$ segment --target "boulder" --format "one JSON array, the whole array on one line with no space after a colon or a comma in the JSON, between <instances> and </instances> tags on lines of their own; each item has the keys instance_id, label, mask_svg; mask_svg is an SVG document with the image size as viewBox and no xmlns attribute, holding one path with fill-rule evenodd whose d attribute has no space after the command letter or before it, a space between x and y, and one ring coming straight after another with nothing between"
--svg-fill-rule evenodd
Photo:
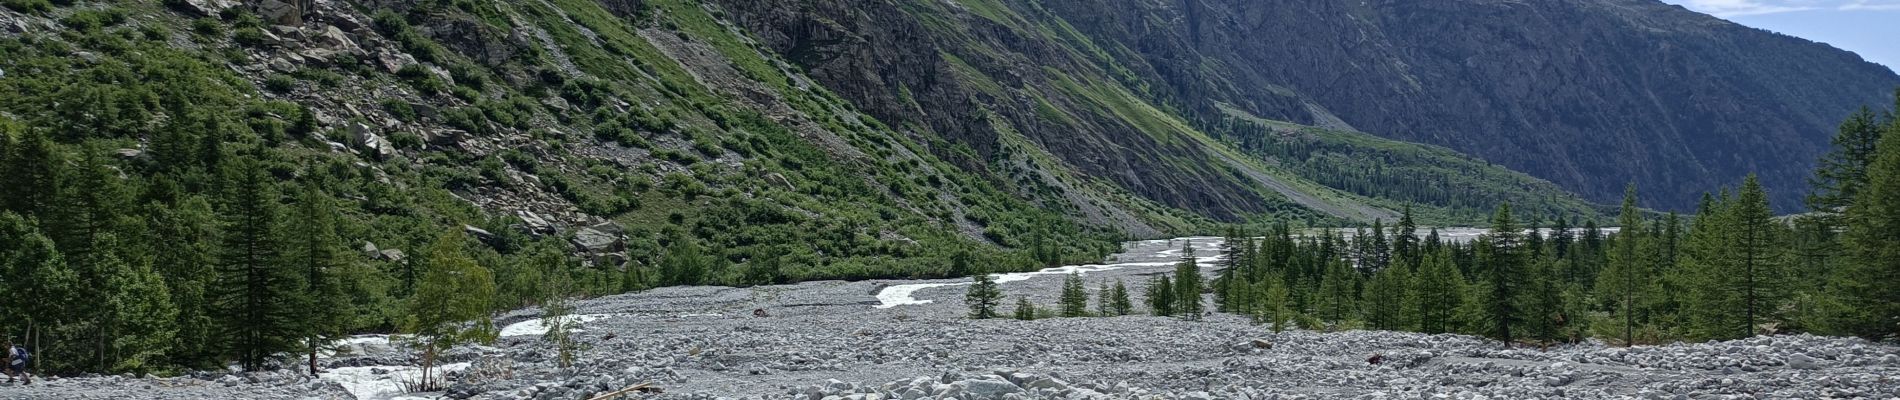
<instances>
[{"instance_id":1,"label":"boulder","mask_svg":"<svg viewBox=\"0 0 1900 400\"><path fill-rule=\"evenodd\" d=\"M365 152L378 160L387 160L393 158L395 151L392 143L373 132L369 126L360 122L353 122L348 127L356 144L362 148Z\"/></svg>"},{"instance_id":2,"label":"boulder","mask_svg":"<svg viewBox=\"0 0 1900 400\"><path fill-rule=\"evenodd\" d=\"M183 0L172 3L180 10L197 17L207 17L216 16L226 9L232 6L233 2L226 0Z\"/></svg>"},{"instance_id":3,"label":"boulder","mask_svg":"<svg viewBox=\"0 0 1900 400\"><path fill-rule=\"evenodd\" d=\"M517 213L518 217L522 220L524 228L531 234L541 235L552 234L556 232L555 226L541 216L531 211L523 210Z\"/></svg>"},{"instance_id":4,"label":"boulder","mask_svg":"<svg viewBox=\"0 0 1900 400\"><path fill-rule=\"evenodd\" d=\"M303 9L298 0L286 0L290 2L275 0L261 0L256 3L256 11L263 19L277 25L297 26L302 25Z\"/></svg>"},{"instance_id":5,"label":"boulder","mask_svg":"<svg viewBox=\"0 0 1900 400\"><path fill-rule=\"evenodd\" d=\"M466 233L480 241L492 245L500 238L498 236L490 232L475 226L465 224L463 228Z\"/></svg>"},{"instance_id":6,"label":"boulder","mask_svg":"<svg viewBox=\"0 0 1900 400\"><path fill-rule=\"evenodd\" d=\"M1798 369L1811 370L1821 369L1821 367L1816 359L1805 354L1801 354L1797 353L1788 357L1787 361L1787 365L1792 368Z\"/></svg>"},{"instance_id":7,"label":"boulder","mask_svg":"<svg viewBox=\"0 0 1900 400\"><path fill-rule=\"evenodd\" d=\"M1004 380L977 379L979 380L970 380L961 382L965 392L972 395L977 398L990 399L997 398L1001 398L1005 395L1022 392L1021 388Z\"/></svg>"},{"instance_id":8,"label":"boulder","mask_svg":"<svg viewBox=\"0 0 1900 400\"><path fill-rule=\"evenodd\" d=\"M327 26L312 38L312 42L318 46L327 49L352 52L361 50L352 39L341 29L335 26Z\"/></svg>"},{"instance_id":9,"label":"boulder","mask_svg":"<svg viewBox=\"0 0 1900 400\"><path fill-rule=\"evenodd\" d=\"M401 262L405 257L405 253L398 249L386 249L379 252L378 259L391 262Z\"/></svg>"},{"instance_id":10,"label":"boulder","mask_svg":"<svg viewBox=\"0 0 1900 400\"><path fill-rule=\"evenodd\" d=\"M571 241L579 251L594 253L604 253L624 250L624 243L618 235L610 234L590 227L580 229Z\"/></svg>"}]
</instances>

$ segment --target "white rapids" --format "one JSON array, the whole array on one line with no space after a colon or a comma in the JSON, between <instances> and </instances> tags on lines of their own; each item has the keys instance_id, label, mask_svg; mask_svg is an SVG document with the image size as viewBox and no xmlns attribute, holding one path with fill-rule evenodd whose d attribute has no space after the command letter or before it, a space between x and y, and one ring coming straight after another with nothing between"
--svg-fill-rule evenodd
<instances>
[{"instance_id":1,"label":"white rapids","mask_svg":"<svg viewBox=\"0 0 1900 400\"><path fill-rule=\"evenodd\" d=\"M1172 266L1178 264L1178 260L1172 261L1160 261L1077 265L1054 267L1031 272L997 274L993 277L998 284L1023 281L1039 276L1061 276L1074 273L1085 275L1089 273L1136 267L1153 267ZM873 308L885 309L908 305L932 304L933 300L918 299L913 296L918 291L934 288L971 285L974 281L966 279L959 282L943 282L895 285L886 287L877 293L876 297L880 303ZM1225 255L1214 255L1196 257L1196 264L1204 269L1223 259ZM1150 253L1149 257L1179 257L1182 248L1170 248ZM1220 243L1219 238L1196 237L1183 239L1198 241L1195 243ZM1151 244L1175 241L1163 239L1146 241ZM1196 246L1199 251L1202 246Z\"/></svg>"}]
</instances>

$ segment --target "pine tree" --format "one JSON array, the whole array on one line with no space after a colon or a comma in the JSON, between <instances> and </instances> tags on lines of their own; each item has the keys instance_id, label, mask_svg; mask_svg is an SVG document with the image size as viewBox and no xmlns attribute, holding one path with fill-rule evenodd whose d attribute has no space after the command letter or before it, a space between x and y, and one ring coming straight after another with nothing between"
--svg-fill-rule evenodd
<instances>
[{"instance_id":1,"label":"pine tree","mask_svg":"<svg viewBox=\"0 0 1900 400\"><path fill-rule=\"evenodd\" d=\"M8 283L8 294L0 297L0 318L8 322L6 328L10 334L22 334L26 345L34 349L36 363L53 366L56 371L77 363L68 346L35 340L49 334L67 330L66 324L78 319L77 308L70 306L80 299L78 286L83 285L76 273L69 267L51 239L44 235L32 220L9 211L0 211L0 271Z\"/></svg>"},{"instance_id":2,"label":"pine tree","mask_svg":"<svg viewBox=\"0 0 1900 400\"><path fill-rule=\"evenodd\" d=\"M1402 265L1410 270L1415 271L1423 260L1419 250L1419 239L1416 235L1417 227L1413 217L1410 203L1402 207L1402 213L1393 230L1392 249L1392 259L1404 261Z\"/></svg>"},{"instance_id":3,"label":"pine tree","mask_svg":"<svg viewBox=\"0 0 1900 400\"><path fill-rule=\"evenodd\" d=\"M208 199L194 194L171 205L155 202L146 206L148 227L146 243L165 243L165 250L152 253L153 268L163 277L172 296L171 302L177 308L176 341L167 359L187 368L212 368L218 364L220 349L213 335L215 328L213 319L212 288L218 278L215 266L219 245L218 217Z\"/></svg>"},{"instance_id":4,"label":"pine tree","mask_svg":"<svg viewBox=\"0 0 1900 400\"><path fill-rule=\"evenodd\" d=\"M491 272L478 264L466 254L465 245L467 240L460 229L451 229L430 247L423 261L423 277L409 303L409 313L403 327L421 351L421 388L431 390L437 386L432 372L440 353L464 343L492 341L495 335L492 319L488 318L489 302L496 292Z\"/></svg>"},{"instance_id":5,"label":"pine tree","mask_svg":"<svg viewBox=\"0 0 1900 400\"><path fill-rule=\"evenodd\" d=\"M1612 313L1622 330L1623 343L1626 347L1634 344L1634 333L1637 322L1637 310L1638 300L1651 277L1644 270L1642 254L1638 250L1643 237L1642 221L1637 208L1637 193L1634 183L1627 186L1617 223L1621 228L1614 241L1607 268L1599 275L1595 286L1598 291L1598 297L1611 304Z\"/></svg>"},{"instance_id":6,"label":"pine tree","mask_svg":"<svg viewBox=\"0 0 1900 400\"><path fill-rule=\"evenodd\" d=\"M145 263L125 263L109 252L103 252L97 267L103 272L103 305L100 320L108 341L107 359L111 364L107 371L135 373L145 373L159 368L174 341L177 311L162 278ZM100 241L102 246L115 247L119 244L115 236L106 234Z\"/></svg>"},{"instance_id":7,"label":"pine tree","mask_svg":"<svg viewBox=\"0 0 1900 400\"><path fill-rule=\"evenodd\" d=\"M1169 276L1163 274L1154 279L1148 287L1145 295L1153 316L1173 316L1176 312L1174 304L1178 296Z\"/></svg>"},{"instance_id":8,"label":"pine tree","mask_svg":"<svg viewBox=\"0 0 1900 400\"><path fill-rule=\"evenodd\" d=\"M1353 309L1356 302L1357 294L1354 289L1356 285L1356 273L1342 261L1334 261L1327 264L1318 288L1317 311L1321 319L1333 328L1337 328L1352 317Z\"/></svg>"},{"instance_id":9,"label":"pine tree","mask_svg":"<svg viewBox=\"0 0 1900 400\"><path fill-rule=\"evenodd\" d=\"M1870 185L1856 196L1847 210L1847 228L1844 238L1850 261L1836 279L1842 289L1842 300L1852 310L1845 331L1867 338L1900 338L1900 283L1900 240L1900 117L1895 122L1879 142L1877 155L1868 172Z\"/></svg>"},{"instance_id":10,"label":"pine tree","mask_svg":"<svg viewBox=\"0 0 1900 400\"><path fill-rule=\"evenodd\" d=\"M1129 315L1133 313L1133 306L1127 289L1124 283L1118 279L1113 289L1112 302L1112 309L1115 316Z\"/></svg>"},{"instance_id":11,"label":"pine tree","mask_svg":"<svg viewBox=\"0 0 1900 400\"><path fill-rule=\"evenodd\" d=\"M1809 181L1813 191L1807 196L1806 203L1811 210L1832 213L1850 205L1862 189L1870 184L1870 169L1877 155L1877 142L1881 140L1882 127L1871 109L1863 107L1840 125L1837 134L1832 140L1832 150L1821 158L1819 167Z\"/></svg>"},{"instance_id":12,"label":"pine tree","mask_svg":"<svg viewBox=\"0 0 1900 400\"><path fill-rule=\"evenodd\" d=\"M1026 297L1019 297L1019 300L1013 313L1014 319L1025 321L1035 320L1037 311L1035 305L1029 301Z\"/></svg>"},{"instance_id":13,"label":"pine tree","mask_svg":"<svg viewBox=\"0 0 1900 400\"><path fill-rule=\"evenodd\" d=\"M1731 254L1736 255L1742 284L1739 289L1743 305L1744 325L1739 328L1742 337L1753 336L1761 323L1776 319L1783 294L1782 274L1780 267L1782 258L1781 244L1777 242L1782 226L1773 220L1773 214L1765 193L1755 175L1751 174L1745 179L1732 210L1733 215L1731 220L1736 230L1732 237Z\"/></svg>"},{"instance_id":14,"label":"pine tree","mask_svg":"<svg viewBox=\"0 0 1900 400\"><path fill-rule=\"evenodd\" d=\"M1382 219L1375 219L1371 232L1369 248L1366 252L1370 262L1365 266L1370 271L1379 271L1384 269L1390 264L1391 250L1383 225Z\"/></svg>"},{"instance_id":15,"label":"pine tree","mask_svg":"<svg viewBox=\"0 0 1900 400\"><path fill-rule=\"evenodd\" d=\"M1739 308L1732 290L1737 284L1731 268L1732 254L1727 253L1729 244L1728 235L1732 230L1727 209L1729 201L1725 193L1720 199L1705 195L1692 222L1684 249L1684 263L1680 278L1686 289L1683 312L1686 325L1685 330L1692 338L1707 339L1731 337L1735 331L1732 327L1742 324L1739 314L1733 311Z\"/></svg>"},{"instance_id":16,"label":"pine tree","mask_svg":"<svg viewBox=\"0 0 1900 400\"><path fill-rule=\"evenodd\" d=\"M43 215L57 202L54 197L60 187L59 180L64 164L64 156L50 140L36 130L25 130L9 149L4 165L0 165L0 183L5 183L8 189L0 192L0 200L5 200L2 206L23 216Z\"/></svg>"},{"instance_id":17,"label":"pine tree","mask_svg":"<svg viewBox=\"0 0 1900 400\"><path fill-rule=\"evenodd\" d=\"M1366 321L1371 329L1384 330L1398 330L1408 325L1404 320L1407 315L1403 312L1406 288L1410 285L1411 278L1405 267L1387 268L1375 273L1373 277L1364 287L1363 301L1366 305Z\"/></svg>"},{"instance_id":18,"label":"pine tree","mask_svg":"<svg viewBox=\"0 0 1900 400\"><path fill-rule=\"evenodd\" d=\"M1176 266L1173 285L1176 296L1173 306L1174 311L1185 319L1199 321L1204 310L1202 295L1203 281L1192 244L1184 245L1182 260Z\"/></svg>"},{"instance_id":19,"label":"pine tree","mask_svg":"<svg viewBox=\"0 0 1900 400\"><path fill-rule=\"evenodd\" d=\"M1501 340L1507 348L1514 343L1513 327L1520 325L1526 318L1518 299L1523 285L1524 277L1518 228L1513 220L1509 203L1500 206L1494 218L1491 232L1487 235L1488 243L1480 248L1484 255L1480 276L1484 283L1483 318L1489 336Z\"/></svg>"},{"instance_id":20,"label":"pine tree","mask_svg":"<svg viewBox=\"0 0 1900 400\"><path fill-rule=\"evenodd\" d=\"M697 285L703 283L709 270L710 263L696 240L682 232L676 231L671 240L671 245L660 263L661 286Z\"/></svg>"},{"instance_id":21,"label":"pine tree","mask_svg":"<svg viewBox=\"0 0 1900 400\"><path fill-rule=\"evenodd\" d=\"M1533 263L1527 282L1525 296L1525 310L1527 315L1528 329L1530 337L1537 340L1540 344L1546 346L1551 342L1560 340L1563 332L1565 302L1563 296L1564 287L1560 283L1558 260L1547 257L1539 257Z\"/></svg>"},{"instance_id":22,"label":"pine tree","mask_svg":"<svg viewBox=\"0 0 1900 400\"><path fill-rule=\"evenodd\" d=\"M998 311L1003 295L992 275L982 272L977 272L973 277L973 283L966 292L965 303L971 309L970 318L977 319L987 319L999 317Z\"/></svg>"},{"instance_id":23,"label":"pine tree","mask_svg":"<svg viewBox=\"0 0 1900 400\"><path fill-rule=\"evenodd\" d=\"M1065 279L1059 302L1061 317L1087 317L1087 304L1088 296L1085 285L1079 273L1072 272Z\"/></svg>"},{"instance_id":24,"label":"pine tree","mask_svg":"<svg viewBox=\"0 0 1900 400\"><path fill-rule=\"evenodd\" d=\"M1461 308L1465 296L1465 281L1452 261L1448 249L1426 254L1426 259L1421 265L1421 270L1414 286L1415 297L1413 301L1417 303L1419 326L1421 332L1433 334L1452 332L1457 325L1457 313Z\"/></svg>"},{"instance_id":25,"label":"pine tree","mask_svg":"<svg viewBox=\"0 0 1900 400\"><path fill-rule=\"evenodd\" d=\"M1271 323L1274 332L1283 332L1288 319L1292 316L1290 293L1286 286L1273 279L1269 279L1267 288L1264 292L1264 297L1259 305L1256 320Z\"/></svg>"},{"instance_id":26,"label":"pine tree","mask_svg":"<svg viewBox=\"0 0 1900 400\"><path fill-rule=\"evenodd\" d=\"M1108 286L1106 280L1098 283L1098 288L1096 294L1096 300L1097 306L1096 311L1099 316L1106 317L1117 316L1114 309L1112 289Z\"/></svg>"},{"instance_id":27,"label":"pine tree","mask_svg":"<svg viewBox=\"0 0 1900 400\"><path fill-rule=\"evenodd\" d=\"M260 370L271 355L298 349L303 335L299 325L297 302L302 284L295 270L285 265L279 231L281 219L277 195L263 169L246 157L231 161L224 172L226 189L224 204L225 227L219 259L219 281L216 287L216 317L220 322L221 334L230 346L230 352L246 370Z\"/></svg>"},{"instance_id":28,"label":"pine tree","mask_svg":"<svg viewBox=\"0 0 1900 400\"><path fill-rule=\"evenodd\" d=\"M302 302L301 331L305 333L304 344L307 355L309 374L317 376L317 355L334 341L347 335L347 308L340 281L336 274L345 261L342 255L342 241L336 234L334 226L338 213L330 197L314 184L305 184L298 196L290 218L296 228L288 230L288 262L302 274L303 287L298 297Z\"/></svg>"}]
</instances>

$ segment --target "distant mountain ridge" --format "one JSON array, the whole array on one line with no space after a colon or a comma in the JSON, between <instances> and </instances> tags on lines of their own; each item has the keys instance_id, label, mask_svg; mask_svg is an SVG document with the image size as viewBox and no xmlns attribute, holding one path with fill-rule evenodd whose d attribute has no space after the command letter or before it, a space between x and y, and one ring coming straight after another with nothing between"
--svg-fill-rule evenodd
<instances>
[{"instance_id":1,"label":"distant mountain ridge","mask_svg":"<svg viewBox=\"0 0 1900 400\"><path fill-rule=\"evenodd\" d=\"M1030 3L1101 42L1140 75L1151 77L1157 93L1196 115L1212 115L1223 102L1267 118L1356 129L1391 138L1446 146L1549 180L1598 202L1612 202L1632 180L1644 188L1647 207L1689 209L1702 191L1737 182L1748 172L1760 173L1779 209L1797 209L1808 174L1840 120L1862 105L1883 103L1900 80L1891 70L1830 46L1743 26L1653 0L1518 1L1506 0L1397 0L1354 2L1311 0L1268 2L1231 0L1131 1L1111 6L1095 0L1049 0Z\"/></svg>"}]
</instances>

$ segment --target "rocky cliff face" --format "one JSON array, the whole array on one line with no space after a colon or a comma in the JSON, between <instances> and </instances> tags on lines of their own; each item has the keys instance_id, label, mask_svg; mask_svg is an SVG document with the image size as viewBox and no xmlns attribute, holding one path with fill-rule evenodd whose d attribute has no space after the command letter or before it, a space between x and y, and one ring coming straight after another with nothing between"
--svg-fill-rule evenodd
<instances>
[{"instance_id":1,"label":"rocky cliff face","mask_svg":"<svg viewBox=\"0 0 1900 400\"><path fill-rule=\"evenodd\" d=\"M1157 83L1156 93L1200 116L1214 112L1216 103L1231 103L1265 117L1319 125L1348 126L1386 137L1448 146L1552 181L1597 201L1612 201L1629 181L1641 185L1648 206L1671 209L1691 208L1701 191L1735 182L1749 172L1759 173L1781 209L1797 209L1807 175L1838 121L1863 104L1879 104L1900 81L1893 72L1844 51L1808 41L1749 28L1650 0L1525 1L1481 0L1325 1L1260 2L1239 0L1135 1L1111 6L1095 0L1053 0L1039 3L1048 13L1095 38L1138 73Z\"/></svg>"}]
</instances>

